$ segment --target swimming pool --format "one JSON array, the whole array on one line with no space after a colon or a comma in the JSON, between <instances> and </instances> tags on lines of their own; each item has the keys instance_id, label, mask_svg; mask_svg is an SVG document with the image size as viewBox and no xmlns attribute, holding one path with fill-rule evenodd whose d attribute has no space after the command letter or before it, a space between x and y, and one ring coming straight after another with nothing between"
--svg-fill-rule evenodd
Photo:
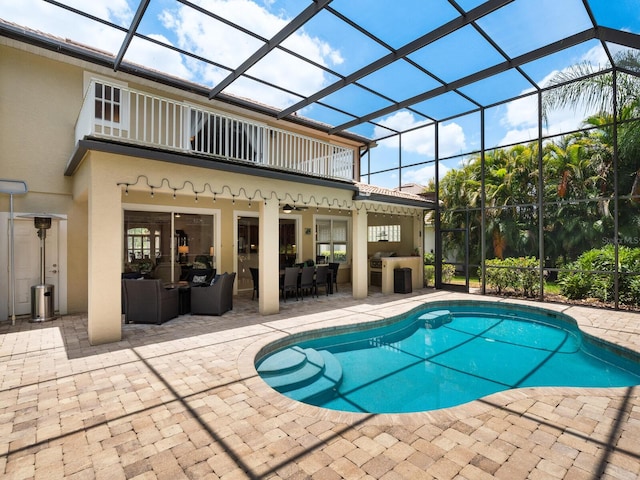
<instances>
[{"instance_id":1,"label":"swimming pool","mask_svg":"<svg viewBox=\"0 0 640 480\"><path fill-rule=\"evenodd\" d=\"M516 388L542 386L591 387L620 387L640 384L640 363L638 354L582 334L571 317L543 309L489 302L465 302L434 303L399 317L372 324L346 327L341 331L316 331L272 345L269 353L256 359L256 368L264 380L273 388L289 397L309 404L342 411L379 413L403 413L432 410L459 405L499 391Z\"/></svg>"}]
</instances>

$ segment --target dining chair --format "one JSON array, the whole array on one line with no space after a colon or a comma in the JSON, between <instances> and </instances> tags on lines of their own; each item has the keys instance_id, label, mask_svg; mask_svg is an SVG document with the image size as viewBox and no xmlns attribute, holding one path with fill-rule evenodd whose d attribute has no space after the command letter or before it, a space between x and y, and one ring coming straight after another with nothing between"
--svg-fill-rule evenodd
<instances>
[{"instance_id":1,"label":"dining chair","mask_svg":"<svg viewBox=\"0 0 640 480\"><path fill-rule=\"evenodd\" d=\"M250 271L253 283L252 299L253 301L254 297L259 298L259 269L254 267L250 267L249 269Z\"/></svg>"},{"instance_id":2,"label":"dining chair","mask_svg":"<svg viewBox=\"0 0 640 480\"><path fill-rule=\"evenodd\" d=\"M329 291L329 287L328 280L329 282L328 273L329 267L326 265L319 265L316 269L316 273L314 283L314 288L317 298L318 296L318 288L320 287L324 288L325 295L328 296Z\"/></svg>"},{"instance_id":3,"label":"dining chair","mask_svg":"<svg viewBox=\"0 0 640 480\"><path fill-rule=\"evenodd\" d=\"M314 289L314 284L315 266L306 266L302 268L301 272L299 288L302 300L306 291L312 294Z\"/></svg>"},{"instance_id":4,"label":"dining chair","mask_svg":"<svg viewBox=\"0 0 640 480\"><path fill-rule=\"evenodd\" d=\"M288 292L294 292L296 296L296 302L298 299L298 277L300 269L297 267L286 267L281 287L283 299L286 303L286 297Z\"/></svg>"},{"instance_id":5,"label":"dining chair","mask_svg":"<svg viewBox=\"0 0 640 480\"><path fill-rule=\"evenodd\" d=\"M337 262L329 262L329 267L332 271L332 276L331 280L332 284L331 288L332 292L330 293L333 293L333 285L335 285L335 289L336 293L338 291L337 286L337 278L339 266L340 264Z\"/></svg>"}]
</instances>

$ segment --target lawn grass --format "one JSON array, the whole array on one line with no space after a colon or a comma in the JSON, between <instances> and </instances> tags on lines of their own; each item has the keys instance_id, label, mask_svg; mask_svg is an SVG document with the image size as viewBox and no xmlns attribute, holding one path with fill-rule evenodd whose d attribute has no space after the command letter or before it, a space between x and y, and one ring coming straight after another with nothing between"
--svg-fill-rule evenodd
<instances>
[{"instance_id":1,"label":"lawn grass","mask_svg":"<svg viewBox=\"0 0 640 480\"><path fill-rule=\"evenodd\" d=\"M556 282L545 281L544 288L545 293L552 294L561 295L561 286ZM475 276L469 278L469 288L481 288L481 283L479 277ZM452 278L451 283L457 285L465 285L465 276L457 275Z\"/></svg>"}]
</instances>

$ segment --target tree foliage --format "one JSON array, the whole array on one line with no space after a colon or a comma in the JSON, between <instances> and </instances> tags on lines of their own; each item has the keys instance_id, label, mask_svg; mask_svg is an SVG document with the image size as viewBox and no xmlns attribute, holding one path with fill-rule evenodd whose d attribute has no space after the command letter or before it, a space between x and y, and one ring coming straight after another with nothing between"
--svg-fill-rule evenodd
<instances>
[{"instance_id":1,"label":"tree foliage","mask_svg":"<svg viewBox=\"0 0 640 480\"><path fill-rule=\"evenodd\" d=\"M638 52L625 52L615 56L616 65L623 67L626 73L608 71L599 74L588 64L580 64L558 75L551 81L561 86L544 93L544 111L556 107L588 105L600 113L584 119L584 130L564 135L551 141L537 142L496 149L468 159L460 168L449 170L439 183L439 195L443 205L441 219L443 228L468 230L471 264L480 264L482 224L482 172L484 168L484 199L485 259L538 256L541 227L543 236L546 267L562 266L574 261L584 252L614 242L614 215L618 215L620 238L637 238L640 225L640 95L640 56ZM444 235L447 251L463 248L460 235ZM616 119L612 108L614 91L617 92ZM614 145L617 139L617 158L614 163ZM543 204L542 219L539 209L540 196ZM580 280L576 279L576 290L581 290ZM615 78L617 89L612 88Z\"/></svg>"},{"instance_id":2,"label":"tree foliage","mask_svg":"<svg viewBox=\"0 0 640 480\"><path fill-rule=\"evenodd\" d=\"M596 298L604 302L611 301L614 296L614 276L610 273L604 273L614 271L616 264L614 245L608 245L601 248L589 250L581 254L577 260L569 265L567 271L561 273L559 280L561 291L567 298L576 299ZM618 286L620 302L631 305L637 305L640 301L640 278L637 274L640 270L640 248L633 248L620 245L618 253L618 270L621 274Z\"/></svg>"}]
</instances>

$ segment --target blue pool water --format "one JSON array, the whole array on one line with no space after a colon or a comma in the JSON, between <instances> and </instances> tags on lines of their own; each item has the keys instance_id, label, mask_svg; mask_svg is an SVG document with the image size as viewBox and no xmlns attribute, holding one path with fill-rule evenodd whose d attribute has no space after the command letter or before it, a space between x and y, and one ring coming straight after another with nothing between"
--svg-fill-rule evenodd
<instances>
[{"instance_id":1,"label":"blue pool water","mask_svg":"<svg viewBox=\"0 0 640 480\"><path fill-rule=\"evenodd\" d=\"M502 390L538 386L618 387L640 385L640 364L635 354L583 335L568 316L538 309L490 304L461 302L442 305L416 311L400 319L373 328L363 325L346 333L320 336L292 344L281 344L276 351L257 360L256 367L261 375L272 387L296 400L335 410L378 413L397 413L433 410L462 404Z\"/></svg>"}]
</instances>

